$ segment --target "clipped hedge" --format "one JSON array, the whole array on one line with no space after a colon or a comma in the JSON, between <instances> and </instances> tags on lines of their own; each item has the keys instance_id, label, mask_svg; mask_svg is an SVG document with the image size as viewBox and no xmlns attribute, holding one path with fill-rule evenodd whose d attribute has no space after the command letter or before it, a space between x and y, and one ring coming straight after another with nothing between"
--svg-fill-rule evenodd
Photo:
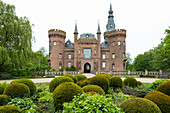
<instances>
[{"instance_id":1,"label":"clipped hedge","mask_svg":"<svg viewBox=\"0 0 170 113\"><path fill-rule=\"evenodd\" d=\"M74 83L77 83L78 81L76 77L70 74L66 74L62 76L67 77L71 77L69 78L73 79Z\"/></svg>"},{"instance_id":2,"label":"clipped hedge","mask_svg":"<svg viewBox=\"0 0 170 113\"><path fill-rule=\"evenodd\" d=\"M170 82L166 82L162 84L157 87L156 90L166 94L166 95L170 96Z\"/></svg>"},{"instance_id":3,"label":"clipped hedge","mask_svg":"<svg viewBox=\"0 0 170 113\"><path fill-rule=\"evenodd\" d=\"M78 74L74 76L77 78L78 82L79 81L87 79L87 77L86 76L81 74Z\"/></svg>"},{"instance_id":4,"label":"clipped hedge","mask_svg":"<svg viewBox=\"0 0 170 113\"><path fill-rule=\"evenodd\" d=\"M74 82L73 79L69 78L71 77L66 77L62 76L60 77L55 77L54 80L53 78L49 84L49 88L50 92L53 92L57 86L61 84L61 83L68 82Z\"/></svg>"},{"instance_id":5,"label":"clipped hedge","mask_svg":"<svg viewBox=\"0 0 170 113\"><path fill-rule=\"evenodd\" d=\"M3 94L4 90L8 85L0 85L0 94Z\"/></svg>"},{"instance_id":6,"label":"clipped hedge","mask_svg":"<svg viewBox=\"0 0 170 113\"><path fill-rule=\"evenodd\" d=\"M30 90L30 96L34 95L36 92L36 85L33 81L29 79L24 78L22 79L18 79L11 82L10 84L17 83L22 83L28 86Z\"/></svg>"},{"instance_id":7,"label":"clipped hedge","mask_svg":"<svg viewBox=\"0 0 170 113\"><path fill-rule=\"evenodd\" d=\"M132 87L137 87L137 80L133 77L128 77L124 79L124 85Z\"/></svg>"},{"instance_id":8,"label":"clipped hedge","mask_svg":"<svg viewBox=\"0 0 170 113\"><path fill-rule=\"evenodd\" d=\"M110 75L109 75L105 73L101 73L96 75L97 76L103 76L107 78L109 81L110 79L110 78L114 76Z\"/></svg>"},{"instance_id":9,"label":"clipped hedge","mask_svg":"<svg viewBox=\"0 0 170 113\"><path fill-rule=\"evenodd\" d=\"M163 113L170 113L170 96L167 95L158 91L154 91L149 93L143 98L145 98L152 101L156 104L157 104L157 105L160 109L162 112Z\"/></svg>"},{"instance_id":10,"label":"clipped hedge","mask_svg":"<svg viewBox=\"0 0 170 113\"><path fill-rule=\"evenodd\" d=\"M10 100L10 97L6 95L0 95L0 106L6 105Z\"/></svg>"},{"instance_id":11,"label":"clipped hedge","mask_svg":"<svg viewBox=\"0 0 170 113\"><path fill-rule=\"evenodd\" d=\"M78 81L77 84L78 85L81 87L83 87L90 84L90 79L92 78L89 78L85 80Z\"/></svg>"},{"instance_id":12,"label":"clipped hedge","mask_svg":"<svg viewBox=\"0 0 170 113\"><path fill-rule=\"evenodd\" d=\"M105 95L105 93L103 89L99 86L95 85L87 85L82 88L85 93L88 92L95 92L101 95Z\"/></svg>"},{"instance_id":13,"label":"clipped hedge","mask_svg":"<svg viewBox=\"0 0 170 113\"><path fill-rule=\"evenodd\" d=\"M121 108L122 108L125 113L161 113L161 111L157 105L153 102L147 99L141 98L131 98L129 99L128 99L122 102L119 106Z\"/></svg>"},{"instance_id":14,"label":"clipped hedge","mask_svg":"<svg viewBox=\"0 0 170 113\"><path fill-rule=\"evenodd\" d=\"M22 83L14 83L10 85L5 88L4 93L6 95L10 96L12 98L19 97L17 98L29 97L30 95L30 90L28 86Z\"/></svg>"},{"instance_id":15,"label":"clipped hedge","mask_svg":"<svg viewBox=\"0 0 170 113\"><path fill-rule=\"evenodd\" d=\"M123 86L123 82L121 78L122 77L118 77L114 76L116 77L111 77L110 80L110 87L112 87L114 89L118 88L122 88Z\"/></svg>"},{"instance_id":16,"label":"clipped hedge","mask_svg":"<svg viewBox=\"0 0 170 113\"><path fill-rule=\"evenodd\" d=\"M161 79L159 80L154 81L156 82L152 82L149 86L150 88L155 89L161 84L165 83L166 82L170 81L170 80L165 79Z\"/></svg>"},{"instance_id":17,"label":"clipped hedge","mask_svg":"<svg viewBox=\"0 0 170 113\"><path fill-rule=\"evenodd\" d=\"M0 113L20 113L20 109L17 107L13 105L3 105L5 106L1 106L0 109Z\"/></svg>"},{"instance_id":18,"label":"clipped hedge","mask_svg":"<svg viewBox=\"0 0 170 113\"><path fill-rule=\"evenodd\" d=\"M100 76L95 76L90 79L90 84L94 85L98 85L99 86L106 92L108 91L110 85L109 81L106 77Z\"/></svg>"},{"instance_id":19,"label":"clipped hedge","mask_svg":"<svg viewBox=\"0 0 170 113\"><path fill-rule=\"evenodd\" d=\"M74 83L70 82L66 82L61 84L57 87L56 88L53 93L54 104L56 108L56 110L62 109L63 105L64 102L68 102L72 100L75 95L79 95L83 93L83 89L81 87Z\"/></svg>"}]
</instances>

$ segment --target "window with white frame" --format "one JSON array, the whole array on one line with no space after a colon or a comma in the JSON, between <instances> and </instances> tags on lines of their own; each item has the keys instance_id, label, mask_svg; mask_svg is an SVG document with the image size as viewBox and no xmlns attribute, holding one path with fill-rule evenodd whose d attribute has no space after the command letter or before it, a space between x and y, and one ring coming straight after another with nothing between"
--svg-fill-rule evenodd
<instances>
[{"instance_id":1,"label":"window with white frame","mask_svg":"<svg viewBox=\"0 0 170 113\"><path fill-rule=\"evenodd\" d=\"M56 46L56 41L54 41L54 46Z\"/></svg>"},{"instance_id":2,"label":"window with white frame","mask_svg":"<svg viewBox=\"0 0 170 113\"><path fill-rule=\"evenodd\" d=\"M115 64L113 62L112 67L112 69L115 69Z\"/></svg>"},{"instance_id":3,"label":"window with white frame","mask_svg":"<svg viewBox=\"0 0 170 113\"><path fill-rule=\"evenodd\" d=\"M113 42L113 47L115 44L115 42Z\"/></svg>"},{"instance_id":4,"label":"window with white frame","mask_svg":"<svg viewBox=\"0 0 170 113\"><path fill-rule=\"evenodd\" d=\"M59 64L59 69L61 69L61 61Z\"/></svg>"},{"instance_id":5,"label":"window with white frame","mask_svg":"<svg viewBox=\"0 0 170 113\"><path fill-rule=\"evenodd\" d=\"M106 67L106 63L104 62L102 62L102 68L105 68Z\"/></svg>"},{"instance_id":6,"label":"window with white frame","mask_svg":"<svg viewBox=\"0 0 170 113\"><path fill-rule=\"evenodd\" d=\"M104 54L103 53L102 58L105 59L106 55Z\"/></svg>"},{"instance_id":7,"label":"window with white frame","mask_svg":"<svg viewBox=\"0 0 170 113\"><path fill-rule=\"evenodd\" d=\"M112 53L112 57L114 60L115 56L115 53Z\"/></svg>"},{"instance_id":8,"label":"window with white frame","mask_svg":"<svg viewBox=\"0 0 170 113\"><path fill-rule=\"evenodd\" d=\"M68 59L71 59L71 54L69 54L68 57Z\"/></svg>"},{"instance_id":9,"label":"window with white frame","mask_svg":"<svg viewBox=\"0 0 170 113\"><path fill-rule=\"evenodd\" d=\"M121 44L119 40L118 43L119 46Z\"/></svg>"},{"instance_id":10,"label":"window with white frame","mask_svg":"<svg viewBox=\"0 0 170 113\"><path fill-rule=\"evenodd\" d=\"M59 53L59 58L62 58L62 53Z\"/></svg>"},{"instance_id":11,"label":"window with white frame","mask_svg":"<svg viewBox=\"0 0 170 113\"><path fill-rule=\"evenodd\" d=\"M68 67L71 67L71 62L68 62Z\"/></svg>"}]
</instances>

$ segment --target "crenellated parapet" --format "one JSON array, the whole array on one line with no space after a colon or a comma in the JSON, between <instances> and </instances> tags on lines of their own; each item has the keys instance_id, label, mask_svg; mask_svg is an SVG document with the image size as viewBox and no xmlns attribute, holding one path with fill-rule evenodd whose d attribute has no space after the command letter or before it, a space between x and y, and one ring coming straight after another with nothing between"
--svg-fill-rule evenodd
<instances>
[{"instance_id":1,"label":"crenellated parapet","mask_svg":"<svg viewBox=\"0 0 170 113\"><path fill-rule=\"evenodd\" d=\"M66 32L62 30L56 29L50 29L48 32L49 38L52 37L53 37L57 36L66 38Z\"/></svg>"},{"instance_id":2,"label":"crenellated parapet","mask_svg":"<svg viewBox=\"0 0 170 113\"><path fill-rule=\"evenodd\" d=\"M79 38L78 41L79 44L92 44L96 43L97 45L98 41L96 38Z\"/></svg>"},{"instance_id":3,"label":"crenellated parapet","mask_svg":"<svg viewBox=\"0 0 170 113\"><path fill-rule=\"evenodd\" d=\"M114 29L116 30L108 31L104 32L104 37L119 37L117 36L121 37L119 36L123 37L126 37L126 30L124 29Z\"/></svg>"}]
</instances>

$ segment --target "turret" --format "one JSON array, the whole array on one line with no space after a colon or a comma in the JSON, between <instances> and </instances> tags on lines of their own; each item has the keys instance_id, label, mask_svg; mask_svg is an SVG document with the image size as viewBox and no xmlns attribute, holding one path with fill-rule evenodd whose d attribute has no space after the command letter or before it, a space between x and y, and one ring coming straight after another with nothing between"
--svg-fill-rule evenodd
<instances>
[{"instance_id":1,"label":"turret","mask_svg":"<svg viewBox=\"0 0 170 113\"><path fill-rule=\"evenodd\" d=\"M75 23L74 37L74 65L76 68L77 70L78 68L77 64L78 60L77 62L78 56L78 52L77 43L78 35L77 24L77 20Z\"/></svg>"}]
</instances>

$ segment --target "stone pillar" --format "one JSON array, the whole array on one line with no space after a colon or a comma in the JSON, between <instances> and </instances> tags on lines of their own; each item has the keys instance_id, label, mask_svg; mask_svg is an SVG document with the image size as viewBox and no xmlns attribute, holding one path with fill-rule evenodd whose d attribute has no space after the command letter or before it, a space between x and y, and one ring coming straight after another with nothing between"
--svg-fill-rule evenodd
<instances>
[{"instance_id":1,"label":"stone pillar","mask_svg":"<svg viewBox=\"0 0 170 113\"><path fill-rule=\"evenodd\" d=\"M112 75L112 71L110 71L109 74Z\"/></svg>"},{"instance_id":2,"label":"stone pillar","mask_svg":"<svg viewBox=\"0 0 170 113\"><path fill-rule=\"evenodd\" d=\"M48 74L46 69L44 72L45 77L47 74Z\"/></svg>"},{"instance_id":3,"label":"stone pillar","mask_svg":"<svg viewBox=\"0 0 170 113\"><path fill-rule=\"evenodd\" d=\"M159 70L159 74L162 75L163 74L162 70Z\"/></svg>"},{"instance_id":4,"label":"stone pillar","mask_svg":"<svg viewBox=\"0 0 170 113\"><path fill-rule=\"evenodd\" d=\"M149 74L148 73L148 70L145 70L145 75Z\"/></svg>"},{"instance_id":5,"label":"stone pillar","mask_svg":"<svg viewBox=\"0 0 170 113\"><path fill-rule=\"evenodd\" d=\"M132 74L131 73L130 69L129 71L128 69L128 75Z\"/></svg>"},{"instance_id":6,"label":"stone pillar","mask_svg":"<svg viewBox=\"0 0 170 113\"><path fill-rule=\"evenodd\" d=\"M67 74L66 73L65 69L63 69L63 75Z\"/></svg>"}]
</instances>

